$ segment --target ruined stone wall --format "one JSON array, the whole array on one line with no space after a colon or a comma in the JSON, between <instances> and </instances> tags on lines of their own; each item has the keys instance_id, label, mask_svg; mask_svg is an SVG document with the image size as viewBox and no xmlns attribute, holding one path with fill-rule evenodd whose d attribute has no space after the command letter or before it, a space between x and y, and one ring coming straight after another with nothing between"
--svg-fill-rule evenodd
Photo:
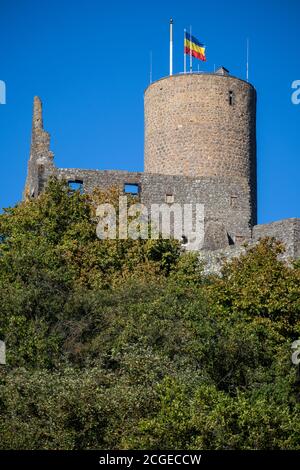
<instances>
[{"instance_id":1,"label":"ruined stone wall","mask_svg":"<svg viewBox=\"0 0 300 470\"><path fill-rule=\"evenodd\" d=\"M57 169L57 177L72 181L82 181L84 192L90 193L94 188L108 189L114 186L123 191L125 184L135 184L139 186L140 192L140 201L150 209L151 204L158 204L167 203L171 197L172 202L182 204L204 204L205 222L212 221L222 223L232 242L239 244L251 236L251 211L249 187L246 180L242 178L234 180L227 178L215 178L211 177L193 178L175 175L159 175L135 172L100 170Z\"/></svg>"},{"instance_id":2,"label":"ruined stone wall","mask_svg":"<svg viewBox=\"0 0 300 470\"><path fill-rule=\"evenodd\" d=\"M258 225L253 228L253 238L246 241L246 243L239 246L233 246L213 251L207 251L205 250L199 253L199 259L203 262L204 272L206 274L220 274L224 262L232 259L246 253L247 249L256 245L260 239L267 237L273 237L282 242L285 247L285 251L278 256L279 259L288 263L289 265L294 260L300 258L300 218L290 218L266 224Z\"/></svg>"},{"instance_id":3,"label":"ruined stone wall","mask_svg":"<svg viewBox=\"0 0 300 470\"><path fill-rule=\"evenodd\" d=\"M50 176L56 172L53 161L54 154L50 149L50 134L44 130L42 112L42 103L39 97L35 96L34 100L33 111L32 130L30 154L27 171L27 176L24 193L25 198L35 197L42 192L43 189Z\"/></svg>"},{"instance_id":4,"label":"ruined stone wall","mask_svg":"<svg viewBox=\"0 0 300 470\"><path fill-rule=\"evenodd\" d=\"M256 225L256 93L252 85L233 77L217 74L195 74L177 75L159 80L148 87L145 93L145 173L107 170L92 170L56 168L53 161L53 154L50 150L50 135L43 129L42 104L39 98L35 96L34 103L31 148L26 184L24 194L26 198L37 197L43 190L51 175L73 182L82 182L84 192L89 193L98 188L105 190L117 186L122 193L126 184L138 185L139 191L137 199L150 209L152 204L204 204L205 236L202 256L211 272L220 269L222 259L236 256L245 251L243 243L255 244L261 238L273 236L285 244L286 253L281 256L285 259L300 258L300 219L289 219L262 225Z\"/></svg>"},{"instance_id":5,"label":"ruined stone wall","mask_svg":"<svg viewBox=\"0 0 300 470\"><path fill-rule=\"evenodd\" d=\"M174 203L185 204L203 204L204 208L205 222L211 221L223 223L226 231L233 241L238 241L243 240L251 235L250 225L251 221L250 196L248 186L245 180L234 181L226 178L212 178L208 177L196 178L190 178L182 176L160 175L149 174L145 173L142 177L142 200L147 206L151 203L161 203L166 202L166 195L174 195Z\"/></svg>"},{"instance_id":6,"label":"ruined stone wall","mask_svg":"<svg viewBox=\"0 0 300 470\"><path fill-rule=\"evenodd\" d=\"M296 259L300 257L300 218L291 218L274 222L267 224L257 225L253 227L253 231L252 236L255 241L265 237L274 237L279 240L283 242L286 248L286 257L296 258Z\"/></svg>"},{"instance_id":7,"label":"ruined stone wall","mask_svg":"<svg viewBox=\"0 0 300 470\"><path fill-rule=\"evenodd\" d=\"M68 181L83 181L83 191L86 193L91 193L96 187L105 190L114 187L118 187L122 192L125 184L141 184L142 173L138 172L130 172L119 170L94 170L72 169L67 168L67 169L58 168L56 172L57 176Z\"/></svg>"}]
</instances>

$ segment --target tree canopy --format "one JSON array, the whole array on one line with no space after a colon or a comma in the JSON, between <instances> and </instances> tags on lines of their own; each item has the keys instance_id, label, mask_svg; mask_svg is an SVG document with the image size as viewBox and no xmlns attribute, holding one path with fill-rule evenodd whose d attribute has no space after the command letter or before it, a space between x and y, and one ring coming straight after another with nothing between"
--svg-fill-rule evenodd
<instances>
[{"instance_id":1,"label":"tree canopy","mask_svg":"<svg viewBox=\"0 0 300 470\"><path fill-rule=\"evenodd\" d=\"M179 244L172 240L98 240L96 233L96 206L101 202L110 202L117 207L118 191L96 192L88 196L72 190L63 182L52 179L41 197L5 210L0 219L0 339L5 340L7 349L7 366L0 366L0 449L300 449L300 382L297 367L291 361L291 343L300 337L300 265L287 265L277 255L285 248L274 239L264 239L241 256L225 264L221 276L205 276L197 254L181 253Z\"/></svg>"}]
</instances>

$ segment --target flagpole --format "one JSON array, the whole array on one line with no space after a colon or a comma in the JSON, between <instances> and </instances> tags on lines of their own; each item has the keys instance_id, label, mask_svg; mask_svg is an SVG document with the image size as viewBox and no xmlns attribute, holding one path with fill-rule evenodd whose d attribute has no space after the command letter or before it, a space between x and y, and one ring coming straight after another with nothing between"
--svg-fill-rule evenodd
<instances>
[{"instance_id":1,"label":"flagpole","mask_svg":"<svg viewBox=\"0 0 300 470\"><path fill-rule=\"evenodd\" d=\"M192 73L192 48L190 48L190 73ZM192 28L190 25L190 42L192 42Z\"/></svg>"},{"instance_id":2,"label":"flagpole","mask_svg":"<svg viewBox=\"0 0 300 470\"><path fill-rule=\"evenodd\" d=\"M170 22L170 76L174 75L173 74L173 20L171 17Z\"/></svg>"},{"instance_id":3,"label":"flagpole","mask_svg":"<svg viewBox=\"0 0 300 470\"><path fill-rule=\"evenodd\" d=\"M152 74L153 64L153 60L152 51L150 51L150 85L152 82Z\"/></svg>"},{"instance_id":4,"label":"flagpole","mask_svg":"<svg viewBox=\"0 0 300 470\"><path fill-rule=\"evenodd\" d=\"M186 29L184 29L184 46L183 50L184 58L184 74L186 74L186 54L185 50L186 36Z\"/></svg>"},{"instance_id":5,"label":"flagpole","mask_svg":"<svg viewBox=\"0 0 300 470\"><path fill-rule=\"evenodd\" d=\"M246 81L249 82L249 38L247 38L247 56L246 71Z\"/></svg>"}]
</instances>

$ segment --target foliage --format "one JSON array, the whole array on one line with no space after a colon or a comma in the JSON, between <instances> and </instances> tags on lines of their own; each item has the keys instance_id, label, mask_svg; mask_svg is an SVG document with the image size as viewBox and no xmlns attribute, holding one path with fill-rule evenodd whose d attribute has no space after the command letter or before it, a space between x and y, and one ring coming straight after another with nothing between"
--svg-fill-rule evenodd
<instances>
[{"instance_id":1,"label":"foliage","mask_svg":"<svg viewBox=\"0 0 300 470\"><path fill-rule=\"evenodd\" d=\"M96 235L96 206L102 202L111 202L118 211L119 192L115 189L108 192L95 191L90 197L71 191L66 184L53 179L41 197L6 210L0 217L0 338L5 340L7 348L7 365L0 368L0 449L300 449L300 385L296 367L291 363L291 343L300 336L300 263L289 266L278 257L284 248L272 239L264 239L240 258L224 264L222 276L205 276L196 254L181 254L178 243L171 240L99 240Z\"/></svg>"}]
</instances>

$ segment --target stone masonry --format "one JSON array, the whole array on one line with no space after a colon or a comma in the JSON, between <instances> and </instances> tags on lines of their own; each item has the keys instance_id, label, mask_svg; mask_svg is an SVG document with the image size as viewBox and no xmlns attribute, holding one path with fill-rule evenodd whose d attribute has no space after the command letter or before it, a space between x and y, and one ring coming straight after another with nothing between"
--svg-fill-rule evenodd
<instances>
[{"instance_id":1,"label":"stone masonry","mask_svg":"<svg viewBox=\"0 0 300 470\"><path fill-rule=\"evenodd\" d=\"M27 177L24 194L25 198L36 197L40 194L50 176L56 172L53 161L54 154L50 150L50 135L43 129L42 104L39 97L35 97L34 100L33 115L31 144L30 157L28 163L28 168Z\"/></svg>"},{"instance_id":2,"label":"stone masonry","mask_svg":"<svg viewBox=\"0 0 300 470\"><path fill-rule=\"evenodd\" d=\"M55 167L50 147L50 135L43 129L42 104L38 97L34 97L34 103L31 148L24 198L35 198L41 193L51 175L67 180L71 184L79 184L84 192L89 193L95 188L106 189L116 187L125 192L127 185L136 185L138 200L150 208L151 204L175 203L184 204L203 204L205 213L205 238L201 249L203 253L218 252L215 250L224 250L232 255L240 252L240 246L246 241L254 242L264 236L274 236L286 243L289 257L300 257L300 219L290 219L263 225L256 225L256 92L252 85L230 75L226 69L222 68L215 73L199 73L174 75L157 81L150 85L145 92L145 172L134 172L107 170L68 169ZM188 238L189 234L181 234Z\"/></svg>"},{"instance_id":3,"label":"stone masonry","mask_svg":"<svg viewBox=\"0 0 300 470\"><path fill-rule=\"evenodd\" d=\"M245 178L248 182L251 190L252 222L256 223L256 95L254 87L248 83L228 75L215 74L187 74L177 75L159 80L149 86L145 93L145 169L147 173L179 175L194 177L208 176L235 179Z\"/></svg>"}]
</instances>

